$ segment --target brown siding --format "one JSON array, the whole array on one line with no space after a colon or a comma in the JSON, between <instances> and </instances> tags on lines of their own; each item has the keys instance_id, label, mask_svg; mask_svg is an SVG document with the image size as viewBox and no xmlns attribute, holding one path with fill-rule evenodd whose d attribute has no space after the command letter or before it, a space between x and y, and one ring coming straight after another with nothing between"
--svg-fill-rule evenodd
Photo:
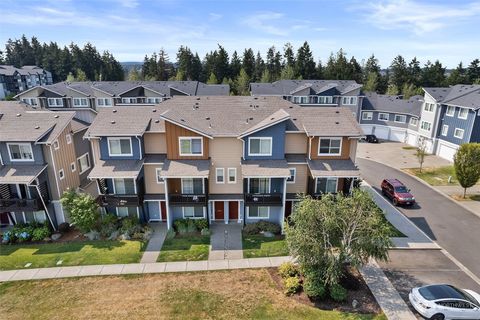
<instances>
[{"instance_id":1,"label":"brown siding","mask_svg":"<svg viewBox=\"0 0 480 320\"><path fill-rule=\"evenodd\" d=\"M168 187L168 193L171 194L177 194L181 193L181 179L177 178L173 178L175 179L167 179Z\"/></svg>"},{"instance_id":2,"label":"brown siding","mask_svg":"<svg viewBox=\"0 0 480 320\"><path fill-rule=\"evenodd\" d=\"M340 178L338 179L337 192L343 191L344 183L345 179L344 178Z\"/></svg>"},{"instance_id":3,"label":"brown siding","mask_svg":"<svg viewBox=\"0 0 480 320\"><path fill-rule=\"evenodd\" d=\"M319 137L315 137L312 139L311 152L311 158L312 160L316 160L339 159L346 160L350 158L350 141L347 137L343 137L342 142L342 146L341 155L339 156L318 156L318 151Z\"/></svg>"},{"instance_id":4,"label":"brown siding","mask_svg":"<svg viewBox=\"0 0 480 320\"><path fill-rule=\"evenodd\" d=\"M148 154L163 154L167 153L167 151L165 133L147 133L144 135L144 139L145 153Z\"/></svg>"},{"instance_id":5,"label":"brown siding","mask_svg":"<svg viewBox=\"0 0 480 320\"><path fill-rule=\"evenodd\" d=\"M166 134L165 134L167 146L167 158L171 160L189 159L193 160L200 159L209 159L209 139L198 134L194 132L181 127L166 121L165 124ZM203 137L203 156L179 156L179 138L184 136Z\"/></svg>"}]
</instances>

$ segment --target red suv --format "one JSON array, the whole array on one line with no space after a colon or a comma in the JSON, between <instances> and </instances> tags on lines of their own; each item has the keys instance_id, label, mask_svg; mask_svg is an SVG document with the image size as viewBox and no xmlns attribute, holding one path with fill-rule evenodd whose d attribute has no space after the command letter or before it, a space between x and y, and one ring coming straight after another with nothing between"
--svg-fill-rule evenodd
<instances>
[{"instance_id":1,"label":"red suv","mask_svg":"<svg viewBox=\"0 0 480 320\"><path fill-rule=\"evenodd\" d=\"M384 179L381 184L382 194L390 198L395 206L400 205L413 205L415 202L415 197L411 194L409 189L401 182L397 179Z\"/></svg>"}]
</instances>

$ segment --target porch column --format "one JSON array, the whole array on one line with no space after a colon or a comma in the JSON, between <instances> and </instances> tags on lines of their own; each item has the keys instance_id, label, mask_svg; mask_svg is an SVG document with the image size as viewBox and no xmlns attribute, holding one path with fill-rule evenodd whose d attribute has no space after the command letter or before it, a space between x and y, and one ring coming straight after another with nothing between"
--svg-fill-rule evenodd
<instances>
[{"instance_id":1,"label":"porch column","mask_svg":"<svg viewBox=\"0 0 480 320\"><path fill-rule=\"evenodd\" d=\"M42 196L38 185L35 185L35 187L44 207L45 211L51 225L55 232L57 229L53 222L51 218L45 202L44 201ZM62 205L62 209L63 211L63 207Z\"/></svg>"},{"instance_id":2,"label":"porch column","mask_svg":"<svg viewBox=\"0 0 480 320\"><path fill-rule=\"evenodd\" d=\"M284 233L285 213L286 195L286 186L287 178L284 178L283 183L283 188L282 205L282 215L281 226L281 230L282 234Z\"/></svg>"},{"instance_id":3,"label":"porch column","mask_svg":"<svg viewBox=\"0 0 480 320\"><path fill-rule=\"evenodd\" d=\"M166 208L167 226L168 231L171 227L170 209L169 204L168 187L168 178L164 178L165 186L165 194ZM160 214L161 216L161 212L160 210Z\"/></svg>"},{"instance_id":4,"label":"porch column","mask_svg":"<svg viewBox=\"0 0 480 320\"><path fill-rule=\"evenodd\" d=\"M354 182L357 178L356 177L352 177L352 178L349 189L349 194L353 193L352 192Z\"/></svg>"}]
</instances>

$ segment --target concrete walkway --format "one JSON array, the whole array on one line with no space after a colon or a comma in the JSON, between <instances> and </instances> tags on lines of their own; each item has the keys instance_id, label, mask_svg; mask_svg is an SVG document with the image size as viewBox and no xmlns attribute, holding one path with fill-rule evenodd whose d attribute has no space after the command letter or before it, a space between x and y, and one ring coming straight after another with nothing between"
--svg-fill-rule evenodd
<instances>
[{"instance_id":1,"label":"concrete walkway","mask_svg":"<svg viewBox=\"0 0 480 320\"><path fill-rule=\"evenodd\" d=\"M243 259L242 236L242 225L237 223L223 224L225 223L212 223L210 227L211 235L210 239L211 243L211 246L208 260Z\"/></svg>"},{"instance_id":2,"label":"concrete walkway","mask_svg":"<svg viewBox=\"0 0 480 320\"><path fill-rule=\"evenodd\" d=\"M167 232L167 228L166 224L162 223L150 223L150 227L153 229L153 233L150 239L142 257L140 263L155 263L159 255L165 239Z\"/></svg>"}]
</instances>

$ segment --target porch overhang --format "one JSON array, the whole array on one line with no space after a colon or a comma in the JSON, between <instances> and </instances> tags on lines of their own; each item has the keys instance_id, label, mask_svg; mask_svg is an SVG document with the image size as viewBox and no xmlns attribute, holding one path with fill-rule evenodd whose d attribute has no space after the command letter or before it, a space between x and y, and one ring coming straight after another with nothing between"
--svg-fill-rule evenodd
<instances>
[{"instance_id":1,"label":"porch overhang","mask_svg":"<svg viewBox=\"0 0 480 320\"><path fill-rule=\"evenodd\" d=\"M95 165L88 176L89 179L122 178L132 178L136 179L140 173L144 162L143 160L109 160L103 161L99 160Z\"/></svg>"},{"instance_id":2,"label":"porch overhang","mask_svg":"<svg viewBox=\"0 0 480 320\"><path fill-rule=\"evenodd\" d=\"M164 164L161 172L161 176L165 178L208 178L211 164L210 160L166 160Z\"/></svg>"},{"instance_id":3,"label":"porch overhang","mask_svg":"<svg viewBox=\"0 0 480 320\"><path fill-rule=\"evenodd\" d=\"M47 168L47 165L8 165L0 167L0 184L24 184L31 185L34 180Z\"/></svg>"},{"instance_id":4,"label":"porch overhang","mask_svg":"<svg viewBox=\"0 0 480 320\"><path fill-rule=\"evenodd\" d=\"M290 177L290 171L286 160L243 160L241 164L242 176L245 178L286 178Z\"/></svg>"},{"instance_id":5,"label":"porch overhang","mask_svg":"<svg viewBox=\"0 0 480 320\"><path fill-rule=\"evenodd\" d=\"M359 178L360 174L359 170L351 160L308 160L307 163L310 171L313 178L323 178L327 177L348 178Z\"/></svg>"}]
</instances>

